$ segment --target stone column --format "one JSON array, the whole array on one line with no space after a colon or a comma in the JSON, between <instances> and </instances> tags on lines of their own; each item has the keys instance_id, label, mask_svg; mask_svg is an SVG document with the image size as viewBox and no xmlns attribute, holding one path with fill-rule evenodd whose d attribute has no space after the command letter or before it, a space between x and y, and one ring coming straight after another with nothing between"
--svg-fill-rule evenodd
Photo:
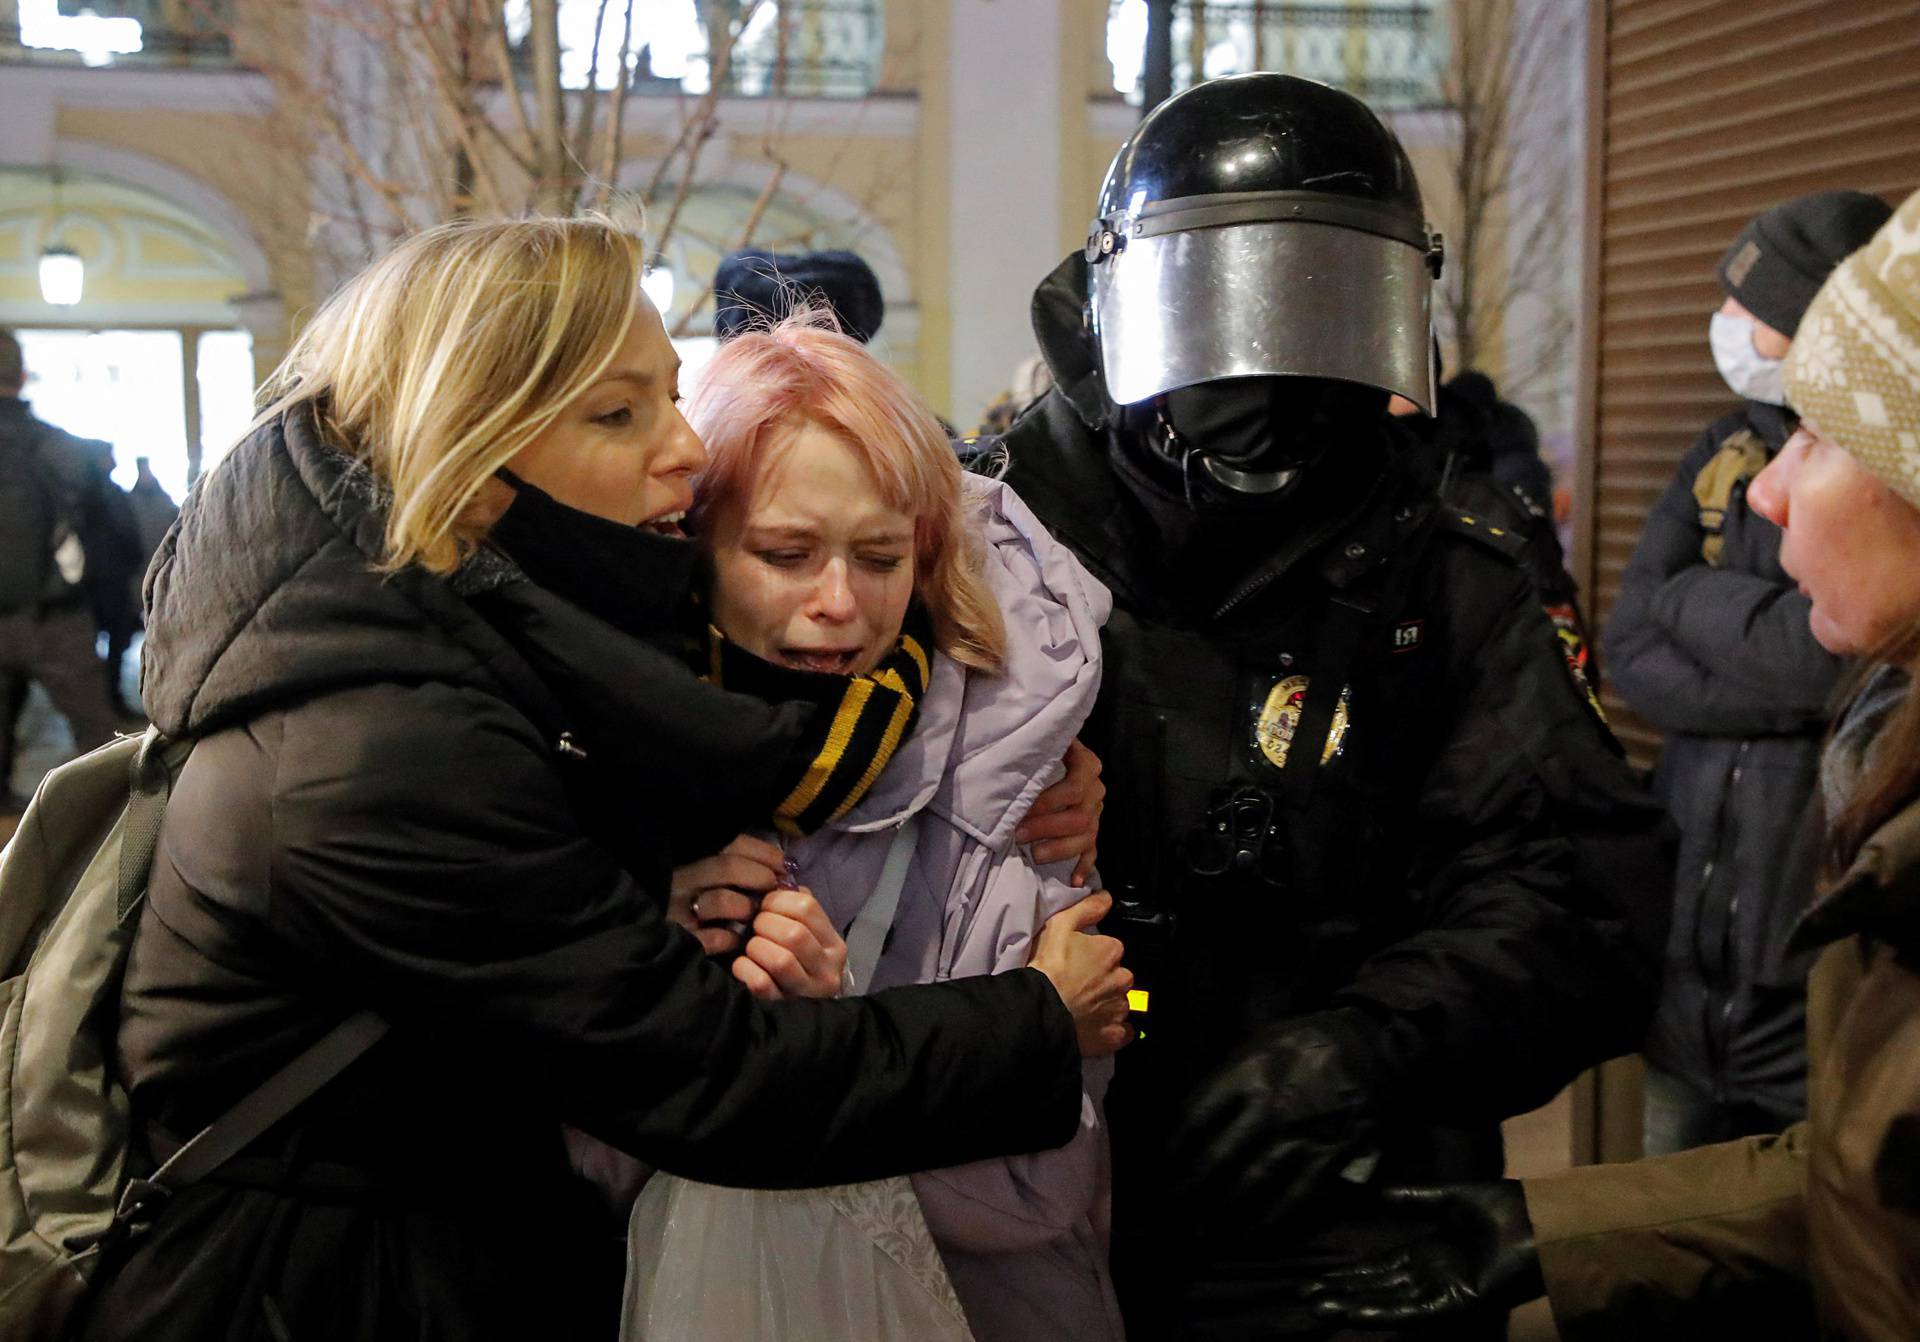
<instances>
[{"instance_id":1,"label":"stone column","mask_svg":"<svg viewBox=\"0 0 1920 1342\"><path fill-rule=\"evenodd\" d=\"M1063 146L1061 82L1065 0L952 0L948 61L951 138L948 243L951 322L949 399L955 427L968 432L1005 384L1014 366L1035 349L1028 316L1031 292L1061 258Z\"/></svg>"}]
</instances>

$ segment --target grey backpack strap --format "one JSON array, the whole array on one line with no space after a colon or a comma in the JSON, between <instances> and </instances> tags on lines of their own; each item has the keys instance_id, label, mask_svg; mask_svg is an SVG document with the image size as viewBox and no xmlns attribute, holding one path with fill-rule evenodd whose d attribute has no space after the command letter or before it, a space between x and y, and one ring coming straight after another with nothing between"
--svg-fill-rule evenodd
<instances>
[{"instance_id":1,"label":"grey backpack strap","mask_svg":"<svg viewBox=\"0 0 1920 1342\"><path fill-rule=\"evenodd\" d=\"M388 1031L388 1023L370 1009L349 1017L274 1074L179 1149L147 1178L128 1181L114 1219L130 1230L141 1228L172 1193L187 1187L209 1175L346 1069Z\"/></svg>"},{"instance_id":2,"label":"grey backpack strap","mask_svg":"<svg viewBox=\"0 0 1920 1342\"><path fill-rule=\"evenodd\" d=\"M172 778L163 755L169 743L156 729L149 726L131 762L129 799L123 818L117 896L117 915L123 922L147 889L162 821L169 800Z\"/></svg>"},{"instance_id":3,"label":"grey backpack strap","mask_svg":"<svg viewBox=\"0 0 1920 1342\"><path fill-rule=\"evenodd\" d=\"M895 832L876 886L856 916L846 935L847 951L847 972L851 980L851 991L864 992L870 984L894 917L915 849L920 816L917 812L907 818Z\"/></svg>"}]
</instances>

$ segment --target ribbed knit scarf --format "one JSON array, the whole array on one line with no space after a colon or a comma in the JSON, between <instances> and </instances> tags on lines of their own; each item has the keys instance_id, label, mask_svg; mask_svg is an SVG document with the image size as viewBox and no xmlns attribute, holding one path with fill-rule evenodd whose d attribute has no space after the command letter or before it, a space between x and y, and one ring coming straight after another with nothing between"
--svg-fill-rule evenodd
<instances>
[{"instance_id":1,"label":"ribbed knit scarf","mask_svg":"<svg viewBox=\"0 0 1920 1342\"><path fill-rule=\"evenodd\" d=\"M780 832L795 836L811 833L845 815L864 797L910 732L931 675L931 627L918 605L910 609L898 643L871 673L852 677L781 667L750 654L709 624L709 679L727 689L751 694L771 701L804 700L821 706L816 718L817 746L798 781L777 805L773 819Z\"/></svg>"}]
</instances>

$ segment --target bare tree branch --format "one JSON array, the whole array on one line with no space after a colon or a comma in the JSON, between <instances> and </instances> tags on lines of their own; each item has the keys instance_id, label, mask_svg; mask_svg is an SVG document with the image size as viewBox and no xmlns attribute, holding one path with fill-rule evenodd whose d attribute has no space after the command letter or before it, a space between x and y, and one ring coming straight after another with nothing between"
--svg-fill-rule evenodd
<instances>
[{"instance_id":1,"label":"bare tree branch","mask_svg":"<svg viewBox=\"0 0 1920 1342\"><path fill-rule=\"evenodd\" d=\"M509 42L503 0L489 0L489 28L493 58L497 65L499 78L519 140L517 147L502 134L501 140L529 175L533 173L534 136L526 111Z\"/></svg>"},{"instance_id":2,"label":"bare tree branch","mask_svg":"<svg viewBox=\"0 0 1920 1342\"><path fill-rule=\"evenodd\" d=\"M621 155L627 94L630 84L633 59L631 49L635 0L625 0L621 55L617 81L608 94L607 128L604 140L605 149L597 201L603 207L610 202L617 187L617 179Z\"/></svg>"}]
</instances>

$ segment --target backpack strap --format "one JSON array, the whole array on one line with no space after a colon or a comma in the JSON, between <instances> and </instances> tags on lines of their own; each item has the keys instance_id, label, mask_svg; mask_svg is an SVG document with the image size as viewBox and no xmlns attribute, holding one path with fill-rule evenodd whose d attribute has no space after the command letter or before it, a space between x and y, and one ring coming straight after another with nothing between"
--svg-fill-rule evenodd
<instances>
[{"instance_id":1,"label":"backpack strap","mask_svg":"<svg viewBox=\"0 0 1920 1342\"><path fill-rule=\"evenodd\" d=\"M1750 430L1741 428L1725 438L1717 451L1696 476L1692 488L1703 538L1701 546L1702 559L1710 566L1719 566L1722 556L1726 516L1736 486L1755 477L1766 466L1769 456L1765 442Z\"/></svg>"},{"instance_id":2,"label":"backpack strap","mask_svg":"<svg viewBox=\"0 0 1920 1342\"><path fill-rule=\"evenodd\" d=\"M116 1211L113 1230L122 1233L136 1232L146 1227L172 1194L206 1178L365 1054L390 1029L387 1021L368 1009L354 1014L293 1059L185 1144L148 1177L129 1180Z\"/></svg>"},{"instance_id":3,"label":"backpack strap","mask_svg":"<svg viewBox=\"0 0 1920 1342\"><path fill-rule=\"evenodd\" d=\"M116 903L118 920L124 922L147 889L158 838L173 780L165 755L170 742L155 728L149 726L130 764L129 798L124 815Z\"/></svg>"},{"instance_id":4,"label":"backpack strap","mask_svg":"<svg viewBox=\"0 0 1920 1342\"><path fill-rule=\"evenodd\" d=\"M920 816L917 812L908 817L894 833L877 885L856 916L846 935L847 949L846 969L853 991L867 991L895 914L915 849Z\"/></svg>"}]
</instances>

